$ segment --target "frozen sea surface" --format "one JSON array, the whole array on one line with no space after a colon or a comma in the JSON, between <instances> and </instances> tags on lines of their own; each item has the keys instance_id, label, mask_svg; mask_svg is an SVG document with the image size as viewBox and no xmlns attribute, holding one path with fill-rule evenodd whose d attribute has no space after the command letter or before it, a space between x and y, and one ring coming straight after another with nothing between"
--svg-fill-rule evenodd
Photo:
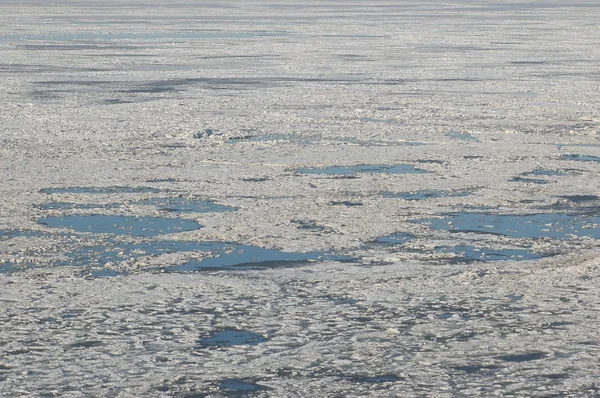
<instances>
[{"instance_id":1,"label":"frozen sea surface","mask_svg":"<svg viewBox=\"0 0 600 398\"><path fill-rule=\"evenodd\" d=\"M105 3L76 1L5 0L0 5L0 299L0 396L184 397L487 396L598 396L599 310L600 123L598 85L600 4L596 1L404 1L285 1L203 2L116 0Z\"/></svg>"}]
</instances>

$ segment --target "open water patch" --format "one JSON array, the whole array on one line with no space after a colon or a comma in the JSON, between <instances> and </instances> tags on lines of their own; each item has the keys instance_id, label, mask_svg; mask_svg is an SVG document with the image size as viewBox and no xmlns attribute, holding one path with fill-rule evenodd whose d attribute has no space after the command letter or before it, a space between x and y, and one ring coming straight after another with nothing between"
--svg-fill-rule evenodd
<instances>
[{"instance_id":1,"label":"open water patch","mask_svg":"<svg viewBox=\"0 0 600 398\"><path fill-rule=\"evenodd\" d=\"M525 362L543 359L547 357L547 353L536 351L534 352L525 353L519 354L513 354L500 356L497 358L506 362Z\"/></svg>"},{"instance_id":2,"label":"open water patch","mask_svg":"<svg viewBox=\"0 0 600 398\"><path fill-rule=\"evenodd\" d=\"M558 196L558 197L566 200L573 203L581 203L600 200L600 197L596 195L561 195L563 196Z\"/></svg>"},{"instance_id":3,"label":"open water patch","mask_svg":"<svg viewBox=\"0 0 600 398\"><path fill-rule=\"evenodd\" d=\"M81 275L85 277L98 278L108 278L126 275L126 273L119 271L114 270L105 268L101 269L92 269L88 270Z\"/></svg>"},{"instance_id":4,"label":"open water patch","mask_svg":"<svg viewBox=\"0 0 600 398\"><path fill-rule=\"evenodd\" d=\"M338 206L355 207L365 205L361 202L345 201L331 201L330 200L329 205Z\"/></svg>"},{"instance_id":5,"label":"open water patch","mask_svg":"<svg viewBox=\"0 0 600 398\"><path fill-rule=\"evenodd\" d=\"M441 165L445 163L443 160L433 159L420 159L416 161L417 163L426 164L437 164Z\"/></svg>"},{"instance_id":6,"label":"open water patch","mask_svg":"<svg viewBox=\"0 0 600 398\"><path fill-rule=\"evenodd\" d=\"M83 41L103 41L110 42L124 40L162 40L185 39L245 39L261 37L276 37L289 35L287 32L279 31L251 31L243 32L239 31L235 32L213 31L198 30L196 31L176 31L154 32L120 32L116 33L90 32L68 33L34 34L18 34L0 35L0 41L23 41L27 42L32 41L70 42Z\"/></svg>"},{"instance_id":7,"label":"open water patch","mask_svg":"<svg viewBox=\"0 0 600 398\"><path fill-rule=\"evenodd\" d=\"M65 228L80 232L99 233L117 235L126 235L140 237L148 237L200 229L201 225L194 221L186 219L169 218L149 217L143 216L141 217L97 214L95 215L76 215L50 216L39 219L38 223L54 228Z\"/></svg>"},{"instance_id":8,"label":"open water patch","mask_svg":"<svg viewBox=\"0 0 600 398\"><path fill-rule=\"evenodd\" d=\"M8 273L16 270L15 264L13 262L7 261L0 261L0 274L4 273Z\"/></svg>"},{"instance_id":9,"label":"open water patch","mask_svg":"<svg viewBox=\"0 0 600 398\"><path fill-rule=\"evenodd\" d=\"M254 392L265 390L266 388L255 383L249 380L233 379L226 379L222 380L218 386L219 391L225 392L228 396L242 396Z\"/></svg>"},{"instance_id":10,"label":"open water patch","mask_svg":"<svg viewBox=\"0 0 600 398\"><path fill-rule=\"evenodd\" d=\"M548 177L552 177L565 176L569 174L561 171L542 169L537 169L532 171L522 173L517 176L512 178L511 181L516 182L521 182L539 184L546 184L552 181L545 179Z\"/></svg>"},{"instance_id":11,"label":"open water patch","mask_svg":"<svg viewBox=\"0 0 600 398\"><path fill-rule=\"evenodd\" d=\"M22 229L0 229L0 241L5 240L21 237L43 237L48 235L46 232L34 230Z\"/></svg>"},{"instance_id":12,"label":"open water patch","mask_svg":"<svg viewBox=\"0 0 600 398\"><path fill-rule=\"evenodd\" d=\"M161 189L150 187L139 187L117 186L113 186L109 187L74 187L52 188L45 188L40 190L41 193L50 194L117 194L140 193L160 193Z\"/></svg>"},{"instance_id":13,"label":"open water patch","mask_svg":"<svg viewBox=\"0 0 600 398\"><path fill-rule=\"evenodd\" d=\"M227 138L227 142L233 144L241 142L272 142L276 141L287 142L299 142L307 144L312 143L309 139L305 137L301 137L288 134L276 133L267 133L251 132L247 132L247 133L231 136Z\"/></svg>"},{"instance_id":14,"label":"open water patch","mask_svg":"<svg viewBox=\"0 0 600 398\"><path fill-rule=\"evenodd\" d=\"M49 202L37 206L42 210L59 210L63 211L70 210L79 210L100 209L104 209L108 210L122 207L124 205L114 203L108 204L80 204L68 202Z\"/></svg>"},{"instance_id":15,"label":"open water patch","mask_svg":"<svg viewBox=\"0 0 600 398\"><path fill-rule=\"evenodd\" d=\"M354 175L360 173L385 174L404 174L427 173L426 171L407 164L397 164L395 165L365 165L343 166L330 166L321 168L317 167L313 168L309 167L296 169L297 173L305 174L330 175Z\"/></svg>"},{"instance_id":16,"label":"open water patch","mask_svg":"<svg viewBox=\"0 0 600 398\"><path fill-rule=\"evenodd\" d=\"M568 160L584 162L600 162L600 157L590 155L572 154L563 154L561 157L562 160Z\"/></svg>"},{"instance_id":17,"label":"open water patch","mask_svg":"<svg viewBox=\"0 0 600 398\"><path fill-rule=\"evenodd\" d=\"M386 139L378 140L373 139L371 140L362 140L355 138L339 138L335 139L332 139L336 142L341 142L346 144L362 146L421 146L430 145L426 142L417 141L397 140L384 140Z\"/></svg>"},{"instance_id":18,"label":"open water patch","mask_svg":"<svg viewBox=\"0 0 600 398\"><path fill-rule=\"evenodd\" d=\"M483 248L470 245L460 245L456 246L451 246L437 247L435 250L440 253L451 253L457 256L447 260L452 263L488 262L491 261L505 261L507 260L518 261L536 260L547 256L524 249L497 249Z\"/></svg>"},{"instance_id":19,"label":"open water patch","mask_svg":"<svg viewBox=\"0 0 600 398\"><path fill-rule=\"evenodd\" d=\"M385 236L379 237L375 239L374 243L384 245L401 245L415 238L413 235L401 232L396 232Z\"/></svg>"},{"instance_id":20,"label":"open water patch","mask_svg":"<svg viewBox=\"0 0 600 398\"><path fill-rule=\"evenodd\" d=\"M98 273L97 267L103 267L109 264L116 264L133 261L143 257L152 257L175 253L203 253L206 257L167 268L168 272L186 272L208 270L237 270L260 269L274 267L301 265L311 262L324 261L352 262L357 260L353 257L326 252L314 252L304 253L286 252L279 250L226 242L212 241L151 240L138 242L124 242L110 238L105 240L100 244L80 247L65 254L66 259L58 265L65 265L91 267L93 272ZM102 276L111 276L110 273Z\"/></svg>"},{"instance_id":21,"label":"open water patch","mask_svg":"<svg viewBox=\"0 0 600 398\"><path fill-rule=\"evenodd\" d=\"M521 173L520 175L528 177L529 176L566 176L569 174L567 173L562 171L545 169L537 169L532 171L528 172Z\"/></svg>"},{"instance_id":22,"label":"open water patch","mask_svg":"<svg viewBox=\"0 0 600 398\"><path fill-rule=\"evenodd\" d=\"M322 233L330 233L334 231L330 228L319 224L315 221L309 220L304 220L294 219L290 222L296 225L298 229L305 230L313 232Z\"/></svg>"},{"instance_id":23,"label":"open water patch","mask_svg":"<svg viewBox=\"0 0 600 398\"><path fill-rule=\"evenodd\" d=\"M567 147L600 147L600 143L576 143L572 144L555 144L557 145L557 149L560 150Z\"/></svg>"},{"instance_id":24,"label":"open water patch","mask_svg":"<svg viewBox=\"0 0 600 398\"><path fill-rule=\"evenodd\" d=\"M323 261L351 262L356 261L354 257L324 252L287 252L275 249L267 249L255 246L236 244L231 244L216 242L212 242L213 245L212 256L198 260L194 260L184 264L169 268L169 271L184 271L182 272L209 270L244 270L294 266Z\"/></svg>"},{"instance_id":25,"label":"open water patch","mask_svg":"<svg viewBox=\"0 0 600 398\"><path fill-rule=\"evenodd\" d=\"M468 190L420 190L422 191L404 192L395 193L393 192L383 192L382 195L385 198L395 198L412 201L415 200L421 200L434 199L448 197L464 197L472 195L474 191Z\"/></svg>"},{"instance_id":26,"label":"open water patch","mask_svg":"<svg viewBox=\"0 0 600 398\"><path fill-rule=\"evenodd\" d=\"M197 213L220 212L226 212L239 210L237 208L218 204L211 200L188 198L152 198L131 203L138 205L148 205L157 207L159 210L167 212L188 212Z\"/></svg>"},{"instance_id":27,"label":"open water patch","mask_svg":"<svg viewBox=\"0 0 600 398\"><path fill-rule=\"evenodd\" d=\"M468 133L458 132L449 132L445 134L445 135L450 138L469 142L480 142L479 139Z\"/></svg>"},{"instance_id":28,"label":"open water patch","mask_svg":"<svg viewBox=\"0 0 600 398\"><path fill-rule=\"evenodd\" d=\"M67 260L62 265L87 266L103 266L110 263L119 263L132 260L146 256L156 256L166 254L181 252L217 252L225 250L227 244L216 242L176 241L166 240L156 240L137 242L124 242L109 238L103 241L102 244L89 246L82 246L66 254Z\"/></svg>"},{"instance_id":29,"label":"open water patch","mask_svg":"<svg viewBox=\"0 0 600 398\"><path fill-rule=\"evenodd\" d=\"M395 119L374 118L372 117L363 117L359 119L360 122L367 123L379 123L397 125L402 125L403 123Z\"/></svg>"},{"instance_id":30,"label":"open water patch","mask_svg":"<svg viewBox=\"0 0 600 398\"><path fill-rule=\"evenodd\" d=\"M232 329L225 329L216 332L207 337L201 338L199 341L200 346L209 347L228 347L238 345L257 345L268 340L262 335L254 332Z\"/></svg>"},{"instance_id":31,"label":"open water patch","mask_svg":"<svg viewBox=\"0 0 600 398\"><path fill-rule=\"evenodd\" d=\"M402 379L396 375L390 374L389 375L369 376L347 376L346 378L351 381L357 383L368 383L372 384L387 383L391 383L401 381Z\"/></svg>"},{"instance_id":32,"label":"open water patch","mask_svg":"<svg viewBox=\"0 0 600 398\"><path fill-rule=\"evenodd\" d=\"M452 366L454 370L467 374L481 373L484 374L490 374L496 371L499 367L498 365L484 364L469 364L465 365Z\"/></svg>"},{"instance_id":33,"label":"open water patch","mask_svg":"<svg viewBox=\"0 0 600 398\"><path fill-rule=\"evenodd\" d=\"M565 239L571 237L590 237L596 239L600 238L600 216L555 213L523 214L501 214L470 212L454 212L445 214L439 218L413 220L413 223L424 224L437 231L447 231L457 233L469 233L499 235L514 238L528 238L535 239L542 238Z\"/></svg>"},{"instance_id":34,"label":"open water patch","mask_svg":"<svg viewBox=\"0 0 600 398\"><path fill-rule=\"evenodd\" d=\"M514 177L509 181L516 182L530 183L537 184L546 184L550 182L544 179L525 178L520 176L515 176L517 177Z\"/></svg>"},{"instance_id":35,"label":"open water patch","mask_svg":"<svg viewBox=\"0 0 600 398\"><path fill-rule=\"evenodd\" d=\"M271 178L265 177L250 177L246 178L242 178L241 181L246 182L265 182L271 180Z\"/></svg>"}]
</instances>

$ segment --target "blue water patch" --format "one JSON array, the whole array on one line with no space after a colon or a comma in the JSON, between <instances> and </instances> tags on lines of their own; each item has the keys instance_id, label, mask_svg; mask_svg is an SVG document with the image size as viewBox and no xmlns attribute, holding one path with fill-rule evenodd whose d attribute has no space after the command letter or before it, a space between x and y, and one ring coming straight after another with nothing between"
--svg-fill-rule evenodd
<instances>
[{"instance_id":1,"label":"blue water patch","mask_svg":"<svg viewBox=\"0 0 600 398\"><path fill-rule=\"evenodd\" d=\"M441 160L435 159L421 159L417 160L418 163L427 164L444 164L445 162Z\"/></svg>"},{"instance_id":2,"label":"blue water patch","mask_svg":"<svg viewBox=\"0 0 600 398\"><path fill-rule=\"evenodd\" d=\"M505 260L519 261L536 260L546 256L529 251L531 250L519 249L491 249L465 245L458 245L460 246L444 247L435 248L437 252L446 253L452 253L460 256L450 259L451 263L470 262L506 261Z\"/></svg>"},{"instance_id":3,"label":"blue water patch","mask_svg":"<svg viewBox=\"0 0 600 398\"><path fill-rule=\"evenodd\" d=\"M5 273L11 272L15 270L15 266L14 263L7 261L0 261L0 274Z\"/></svg>"},{"instance_id":4,"label":"blue water patch","mask_svg":"<svg viewBox=\"0 0 600 398\"><path fill-rule=\"evenodd\" d=\"M572 235L600 239L600 217L596 216L564 214L528 214L518 215L469 212L446 213L442 218L434 219L424 219L411 221L420 224L425 224L437 231L464 232L501 235L513 238L550 238L563 239Z\"/></svg>"},{"instance_id":5,"label":"blue water patch","mask_svg":"<svg viewBox=\"0 0 600 398\"><path fill-rule=\"evenodd\" d=\"M446 136L452 139L456 139L465 141L476 142L480 142L479 139L468 133L456 132L449 132L445 134L447 135Z\"/></svg>"},{"instance_id":6,"label":"blue water patch","mask_svg":"<svg viewBox=\"0 0 600 398\"><path fill-rule=\"evenodd\" d=\"M250 392L254 392L263 390L266 388L251 382L237 379L225 379L227 380L222 380L218 387L220 391L227 392L228 396L235 395L244 395Z\"/></svg>"},{"instance_id":7,"label":"blue water patch","mask_svg":"<svg viewBox=\"0 0 600 398\"><path fill-rule=\"evenodd\" d=\"M194 221L185 219L149 217L122 216L114 215L99 215L79 215L51 216L39 219L38 223L54 228L66 228L80 232L105 233L116 235L125 235L141 237L148 237L179 232L201 229L201 225Z\"/></svg>"},{"instance_id":8,"label":"blue water patch","mask_svg":"<svg viewBox=\"0 0 600 398\"><path fill-rule=\"evenodd\" d=\"M352 376L348 377L351 381L359 383L383 383L396 382L402 379L395 375L381 375L379 376L366 377L360 376Z\"/></svg>"},{"instance_id":9,"label":"blue water patch","mask_svg":"<svg viewBox=\"0 0 600 398\"><path fill-rule=\"evenodd\" d=\"M302 136L297 136L289 134L275 133L267 133L253 132L251 131L246 133L235 136L229 137L227 140L228 143L249 142L263 142L276 141L295 142L299 142L307 144L311 143L310 138Z\"/></svg>"},{"instance_id":10,"label":"blue water patch","mask_svg":"<svg viewBox=\"0 0 600 398\"><path fill-rule=\"evenodd\" d=\"M395 165L366 165L344 166L332 166L321 168L300 168L295 171L304 174L315 174L338 175L353 175L359 173L370 173L393 174L403 174L422 173L426 173L426 171L407 164L399 164Z\"/></svg>"},{"instance_id":11,"label":"blue water patch","mask_svg":"<svg viewBox=\"0 0 600 398\"><path fill-rule=\"evenodd\" d=\"M65 254L68 260L61 265L88 266L101 266L111 263L117 263L145 256L155 256L165 254L180 252L196 252L200 251L213 252L218 252L225 251L228 247L227 243L214 242L177 241L165 240L148 241L131 243L132 242L123 242L113 239L106 239L101 245L87 246L83 246Z\"/></svg>"},{"instance_id":12,"label":"blue water patch","mask_svg":"<svg viewBox=\"0 0 600 398\"><path fill-rule=\"evenodd\" d=\"M208 253L209 257L199 260L194 260L184 264L168 268L169 272L188 271L215 270L219 269L242 270L280 266L289 266L303 264L312 261L326 261L353 262L356 258L323 252L296 253L233 243L210 241L182 241L162 240L139 242L122 242L112 239L108 239L100 245L84 246L65 254L67 258L61 265L86 266L103 266L109 263L119 263L145 256L154 256L179 252L199 252Z\"/></svg>"},{"instance_id":13,"label":"blue water patch","mask_svg":"<svg viewBox=\"0 0 600 398\"><path fill-rule=\"evenodd\" d=\"M600 162L600 157L588 155L572 154L565 154L560 158L563 160L571 160L585 162Z\"/></svg>"},{"instance_id":14,"label":"blue water patch","mask_svg":"<svg viewBox=\"0 0 600 398\"><path fill-rule=\"evenodd\" d=\"M115 277L123 275L125 275L125 273L116 271L117 270L108 269L104 268L106 269L92 269L88 272L82 276L97 278L104 278Z\"/></svg>"},{"instance_id":15,"label":"blue water patch","mask_svg":"<svg viewBox=\"0 0 600 398\"><path fill-rule=\"evenodd\" d=\"M517 182L521 182L539 184L546 184L550 182L548 180L540 178L530 178L533 177L541 177L564 176L569 174L560 171L541 169L537 169L532 171L522 173L518 176L511 179L511 181Z\"/></svg>"},{"instance_id":16,"label":"blue water patch","mask_svg":"<svg viewBox=\"0 0 600 398\"><path fill-rule=\"evenodd\" d=\"M326 298L334 303L334 304L339 305L354 305L358 303L358 300L347 297L336 297L331 296Z\"/></svg>"},{"instance_id":17,"label":"blue water patch","mask_svg":"<svg viewBox=\"0 0 600 398\"><path fill-rule=\"evenodd\" d=\"M585 143L581 144L556 144L558 149L559 150L560 150L566 147L600 147L600 143Z\"/></svg>"},{"instance_id":18,"label":"blue water patch","mask_svg":"<svg viewBox=\"0 0 600 398\"><path fill-rule=\"evenodd\" d=\"M361 122L370 123L376 123L393 124L397 125L402 123L395 119L388 119L376 118L368 117L364 117L359 119Z\"/></svg>"},{"instance_id":19,"label":"blue water patch","mask_svg":"<svg viewBox=\"0 0 600 398\"><path fill-rule=\"evenodd\" d=\"M105 33L88 32L72 33L40 34L18 34L0 35L0 41L45 41L64 42L98 40L106 41L125 40L162 40L185 39L245 39L259 37L265 37L286 36L287 32L277 31L259 31L237 32L224 32L199 30L197 31L172 31L145 33L135 32Z\"/></svg>"},{"instance_id":20,"label":"blue water patch","mask_svg":"<svg viewBox=\"0 0 600 398\"><path fill-rule=\"evenodd\" d=\"M41 193L50 194L115 194L138 193L160 193L162 190L151 187L138 187L116 186L110 187L74 187L52 188L47 188L40 190Z\"/></svg>"},{"instance_id":21,"label":"blue water patch","mask_svg":"<svg viewBox=\"0 0 600 398\"><path fill-rule=\"evenodd\" d=\"M508 362L522 362L538 360L546 358L547 354L543 352L537 351L533 352L518 354L514 354L499 356L498 359Z\"/></svg>"},{"instance_id":22,"label":"blue water patch","mask_svg":"<svg viewBox=\"0 0 600 398\"><path fill-rule=\"evenodd\" d=\"M21 229L0 229L0 240L6 240L21 237L43 237L47 235L47 233L41 231Z\"/></svg>"},{"instance_id":23,"label":"blue water patch","mask_svg":"<svg viewBox=\"0 0 600 398\"><path fill-rule=\"evenodd\" d=\"M334 232L331 230L332 229L325 226L319 224L314 221L310 220L291 220L291 223L296 224L298 228L299 229L311 231L316 232Z\"/></svg>"},{"instance_id":24,"label":"blue water patch","mask_svg":"<svg viewBox=\"0 0 600 398\"><path fill-rule=\"evenodd\" d=\"M425 142L416 141L396 140L362 140L355 138L339 138L333 140L349 144L363 146L424 146L429 144Z\"/></svg>"},{"instance_id":25,"label":"blue water patch","mask_svg":"<svg viewBox=\"0 0 600 398\"><path fill-rule=\"evenodd\" d=\"M564 176L568 175L568 173L560 171L554 170L541 169L537 169L530 172L525 172L520 174L520 175L525 176Z\"/></svg>"},{"instance_id":26,"label":"blue water patch","mask_svg":"<svg viewBox=\"0 0 600 398\"><path fill-rule=\"evenodd\" d=\"M335 206L341 206L352 207L363 206L363 204L362 202L342 201L330 201L329 204Z\"/></svg>"},{"instance_id":27,"label":"blue water patch","mask_svg":"<svg viewBox=\"0 0 600 398\"><path fill-rule=\"evenodd\" d=\"M400 232L397 232L392 234L376 238L374 242L378 244L393 245L400 245L405 243L409 241L415 237L412 235Z\"/></svg>"},{"instance_id":28,"label":"blue water patch","mask_svg":"<svg viewBox=\"0 0 600 398\"><path fill-rule=\"evenodd\" d=\"M516 182L532 183L537 184L545 184L549 183L549 181L542 179L526 178L519 176L515 177L514 177L509 181Z\"/></svg>"},{"instance_id":29,"label":"blue water patch","mask_svg":"<svg viewBox=\"0 0 600 398\"><path fill-rule=\"evenodd\" d=\"M78 210L85 209L83 210L92 209L112 209L124 206L120 204L79 204L67 202L49 202L37 206L42 210L63 210L61 211L70 210Z\"/></svg>"},{"instance_id":30,"label":"blue water patch","mask_svg":"<svg viewBox=\"0 0 600 398\"><path fill-rule=\"evenodd\" d=\"M162 211L175 212L190 212L199 213L235 211L238 208L217 204L211 200L187 198L153 198L135 202L131 204L144 205L148 205L155 206Z\"/></svg>"},{"instance_id":31,"label":"blue water patch","mask_svg":"<svg viewBox=\"0 0 600 398\"><path fill-rule=\"evenodd\" d=\"M558 197L574 203L580 203L584 202L595 201L600 199L600 197L595 195L561 195L563 196L558 196Z\"/></svg>"},{"instance_id":32,"label":"blue water patch","mask_svg":"<svg viewBox=\"0 0 600 398\"><path fill-rule=\"evenodd\" d=\"M266 177L251 177L247 178L242 178L241 181L248 182L263 182L271 180L270 178Z\"/></svg>"},{"instance_id":33,"label":"blue water patch","mask_svg":"<svg viewBox=\"0 0 600 398\"><path fill-rule=\"evenodd\" d=\"M260 334L248 331L229 329L225 329L215 333L208 337L201 338L199 342L200 346L215 347L227 347L237 345L256 345L265 342L266 338Z\"/></svg>"},{"instance_id":34,"label":"blue water patch","mask_svg":"<svg viewBox=\"0 0 600 398\"><path fill-rule=\"evenodd\" d=\"M383 192L382 196L386 198L397 198L407 200L421 200L434 199L446 197L464 197L472 195L474 191L462 190L421 190L423 191L405 192L394 193L392 192Z\"/></svg>"},{"instance_id":35,"label":"blue water patch","mask_svg":"<svg viewBox=\"0 0 600 398\"><path fill-rule=\"evenodd\" d=\"M309 252L305 253L287 252L275 249L269 249L253 246L237 244L233 244L213 243L217 250L213 250L213 257L209 257L199 260L195 260L182 265L169 268L169 271L197 271L214 269L243 270L299 265L317 261L327 261L350 262L355 260L353 257L322 252Z\"/></svg>"}]
</instances>

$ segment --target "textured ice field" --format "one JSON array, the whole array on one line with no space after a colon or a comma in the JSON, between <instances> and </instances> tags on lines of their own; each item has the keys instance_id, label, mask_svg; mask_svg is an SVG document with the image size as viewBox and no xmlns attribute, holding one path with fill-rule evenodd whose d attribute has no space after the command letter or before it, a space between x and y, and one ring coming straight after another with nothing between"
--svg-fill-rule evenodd
<instances>
[{"instance_id":1,"label":"textured ice field","mask_svg":"<svg viewBox=\"0 0 600 398\"><path fill-rule=\"evenodd\" d=\"M150 5L140 0L93 2L4 0L0 12L0 397L196 397L489 396L584 397L600 395L600 319L600 173L600 4L596 1L268 1L236 2L166 1Z\"/></svg>"}]
</instances>

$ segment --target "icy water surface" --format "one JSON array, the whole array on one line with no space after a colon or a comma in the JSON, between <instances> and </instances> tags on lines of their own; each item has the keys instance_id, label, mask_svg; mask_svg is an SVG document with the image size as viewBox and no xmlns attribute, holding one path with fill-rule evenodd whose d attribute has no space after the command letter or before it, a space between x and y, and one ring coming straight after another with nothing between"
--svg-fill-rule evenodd
<instances>
[{"instance_id":1,"label":"icy water surface","mask_svg":"<svg viewBox=\"0 0 600 398\"><path fill-rule=\"evenodd\" d=\"M324 252L310 252L306 253L294 252L287 252L275 249L267 249L255 246L236 244L226 244L217 242L213 242L215 256L189 262L169 269L171 271L197 271L215 269L246 270L251 269L282 267L306 264L310 262L332 260L330 261L351 262L356 259L348 256Z\"/></svg>"},{"instance_id":2,"label":"icy water surface","mask_svg":"<svg viewBox=\"0 0 600 398\"><path fill-rule=\"evenodd\" d=\"M237 345L256 345L264 342L268 340L263 335L249 331L230 329L225 329L215 333L208 337L201 338L199 342L200 345L206 347L225 347Z\"/></svg>"},{"instance_id":3,"label":"icy water surface","mask_svg":"<svg viewBox=\"0 0 600 398\"><path fill-rule=\"evenodd\" d=\"M468 133L458 132L450 132L446 133L446 136L452 139L455 139L470 142L480 142L479 139Z\"/></svg>"},{"instance_id":4,"label":"icy water surface","mask_svg":"<svg viewBox=\"0 0 600 398\"><path fill-rule=\"evenodd\" d=\"M449 262L468 262L507 261L505 260L521 261L536 260L545 257L544 255L524 249L511 249L507 248L503 249L499 249L483 248L470 245L458 245L460 246L444 247L439 247L435 249L437 252L454 254L458 257L451 258Z\"/></svg>"},{"instance_id":5,"label":"icy water surface","mask_svg":"<svg viewBox=\"0 0 600 398\"><path fill-rule=\"evenodd\" d=\"M113 186L111 187L76 187L54 188L43 188L40 192L48 194L116 194L139 193L160 193L161 189L150 187L142 187L120 186Z\"/></svg>"},{"instance_id":6,"label":"icy water surface","mask_svg":"<svg viewBox=\"0 0 600 398\"><path fill-rule=\"evenodd\" d=\"M453 256L446 258L437 258L432 261L444 261L452 263L479 262L502 261L510 260L517 261L536 260L544 257L545 255L533 252L529 249L516 248L486 248L474 243L470 245L464 244L453 246L440 246L433 249L437 253L448 254ZM411 241L415 238L413 235L400 232L376 238L373 243L384 246L396 247L400 250L404 249L404 244ZM430 254L430 250L423 250L415 248L407 249L414 253Z\"/></svg>"},{"instance_id":7,"label":"icy water surface","mask_svg":"<svg viewBox=\"0 0 600 398\"><path fill-rule=\"evenodd\" d=\"M33 230L9 229L0 229L0 241L20 237L41 237L47 235L45 232Z\"/></svg>"},{"instance_id":8,"label":"icy water surface","mask_svg":"<svg viewBox=\"0 0 600 398\"><path fill-rule=\"evenodd\" d=\"M511 181L516 182L520 182L538 184L545 184L549 183L549 181L542 179L526 178L519 176L511 178Z\"/></svg>"},{"instance_id":9,"label":"icy water surface","mask_svg":"<svg viewBox=\"0 0 600 398\"><path fill-rule=\"evenodd\" d=\"M190 212L197 213L220 212L234 211L238 209L232 207L218 204L213 201L200 199L188 198L153 198L131 203L134 204L155 206L162 211L171 212Z\"/></svg>"},{"instance_id":10,"label":"icy water surface","mask_svg":"<svg viewBox=\"0 0 600 398\"><path fill-rule=\"evenodd\" d=\"M15 268L15 264L9 261L0 261L0 274L2 273L9 272L13 271Z\"/></svg>"},{"instance_id":11,"label":"icy water surface","mask_svg":"<svg viewBox=\"0 0 600 398\"><path fill-rule=\"evenodd\" d=\"M395 198L412 201L413 200L421 200L434 199L446 197L464 197L472 195L474 191L464 190L421 190L423 191L407 192L400 192L396 193L390 192L385 192L381 195L386 198Z\"/></svg>"},{"instance_id":12,"label":"icy water surface","mask_svg":"<svg viewBox=\"0 0 600 398\"><path fill-rule=\"evenodd\" d=\"M466 212L445 213L441 218L424 219L413 221L416 223L425 224L436 230L447 230L451 232L457 232L500 235L515 238L530 238L534 239L543 238L566 239L574 236L600 239L600 216L575 215L569 214L525 214L519 215Z\"/></svg>"},{"instance_id":13,"label":"icy water surface","mask_svg":"<svg viewBox=\"0 0 600 398\"><path fill-rule=\"evenodd\" d=\"M354 175L360 173L371 173L394 174L426 173L426 171L407 164L399 164L395 165L367 165L345 166L332 166L321 168L302 168L295 170L299 173L304 174L315 174L338 175Z\"/></svg>"},{"instance_id":14,"label":"icy water surface","mask_svg":"<svg viewBox=\"0 0 600 398\"><path fill-rule=\"evenodd\" d=\"M590 155L572 154L566 154L562 155L562 160L571 160L583 162L600 162L600 157Z\"/></svg>"},{"instance_id":15,"label":"icy water surface","mask_svg":"<svg viewBox=\"0 0 600 398\"><path fill-rule=\"evenodd\" d=\"M246 39L255 37L270 36L286 36L285 32L264 31L256 32L219 32L217 31L213 32L200 30L198 31L185 32L180 31L149 33L136 32L110 33L85 32L38 35L33 34L29 35L18 34L4 35L0 35L0 41L32 41L65 42L70 43L80 41L84 41L97 40L101 41L142 40L158 40L181 39L193 40L196 39Z\"/></svg>"},{"instance_id":16,"label":"icy water surface","mask_svg":"<svg viewBox=\"0 0 600 398\"><path fill-rule=\"evenodd\" d=\"M349 256L325 252L288 252L276 249L268 249L255 246L224 242L210 241L151 240L139 242L124 242L113 239L108 239L97 245L81 247L64 254L67 258L62 265L103 267L108 264L117 264L150 256L150 257L174 253L202 254L208 256L201 259L189 261L179 265L169 266L165 264L167 270L173 272L183 272L209 270L241 270L291 266L306 264L310 262L330 260L344 262L351 262L356 260Z\"/></svg>"},{"instance_id":17,"label":"icy water surface","mask_svg":"<svg viewBox=\"0 0 600 398\"><path fill-rule=\"evenodd\" d=\"M567 176L568 174L567 172L555 170L541 169L537 169L530 172L525 172L520 174L523 176Z\"/></svg>"},{"instance_id":18,"label":"icy water surface","mask_svg":"<svg viewBox=\"0 0 600 398\"><path fill-rule=\"evenodd\" d=\"M123 207L123 205L114 203L108 204L80 204L68 202L50 202L39 205L40 210L77 210L100 209L113 209Z\"/></svg>"},{"instance_id":19,"label":"icy water surface","mask_svg":"<svg viewBox=\"0 0 600 398\"><path fill-rule=\"evenodd\" d=\"M537 169L529 172L524 172L517 176L512 178L511 181L516 182L521 182L539 184L547 184L553 181L545 178L550 177L568 176L568 173L560 171L543 169Z\"/></svg>"},{"instance_id":20,"label":"icy water surface","mask_svg":"<svg viewBox=\"0 0 600 398\"><path fill-rule=\"evenodd\" d=\"M247 381L236 379L227 379L222 381L219 385L219 390L225 392L229 396L243 396L249 393L263 390L266 388L257 384Z\"/></svg>"},{"instance_id":21,"label":"icy water surface","mask_svg":"<svg viewBox=\"0 0 600 398\"><path fill-rule=\"evenodd\" d=\"M96 214L94 215L76 215L54 216L45 217L40 219L38 223L54 228L66 228L79 232L104 233L116 235L127 235L141 237L148 237L199 229L203 226L194 221L185 219L152 217L146 216L137 217L135 216L127 216Z\"/></svg>"},{"instance_id":22,"label":"icy water surface","mask_svg":"<svg viewBox=\"0 0 600 398\"><path fill-rule=\"evenodd\" d=\"M596 195L563 195L558 197L574 203L582 203L591 201L595 201L600 199L600 197Z\"/></svg>"},{"instance_id":23,"label":"icy water surface","mask_svg":"<svg viewBox=\"0 0 600 398\"><path fill-rule=\"evenodd\" d=\"M401 245L413 239L415 237L409 234L400 232L397 232L392 234L380 237L379 237L374 241L378 244L393 245Z\"/></svg>"}]
</instances>

